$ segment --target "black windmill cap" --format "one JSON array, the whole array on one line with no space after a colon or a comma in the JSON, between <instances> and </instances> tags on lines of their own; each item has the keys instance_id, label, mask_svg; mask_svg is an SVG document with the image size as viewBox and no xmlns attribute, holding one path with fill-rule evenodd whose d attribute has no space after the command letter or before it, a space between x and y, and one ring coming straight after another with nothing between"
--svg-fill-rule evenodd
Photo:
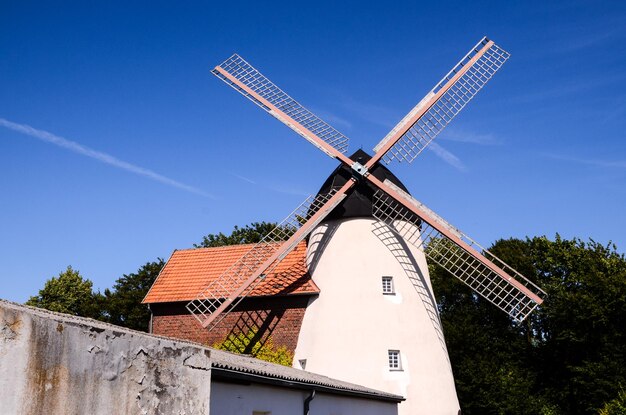
<instances>
[{"instance_id":1,"label":"black windmill cap","mask_svg":"<svg viewBox=\"0 0 626 415\"><path fill-rule=\"evenodd\" d=\"M378 189L366 179L362 179L349 191L347 196L324 220L331 220L362 217L372 217L372 204L374 193ZM322 194L330 192L332 188L338 188L344 185L353 175L353 169L343 164L335 169L323 184L317 194ZM380 163L376 163L369 172L373 176L382 181L387 179L408 193L407 189L393 173ZM371 156L361 149L359 149L349 157L352 160L364 165L371 159Z\"/></svg>"}]
</instances>

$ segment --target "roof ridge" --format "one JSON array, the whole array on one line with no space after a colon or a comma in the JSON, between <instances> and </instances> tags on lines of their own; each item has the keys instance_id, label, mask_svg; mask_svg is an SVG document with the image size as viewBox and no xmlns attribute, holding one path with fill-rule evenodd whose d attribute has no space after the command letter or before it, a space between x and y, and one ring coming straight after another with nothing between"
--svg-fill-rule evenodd
<instances>
[{"instance_id":1,"label":"roof ridge","mask_svg":"<svg viewBox=\"0 0 626 415\"><path fill-rule=\"evenodd\" d=\"M175 249L175 251L186 251L207 250L217 250L236 247L240 247L249 246L251 247L256 245L261 242L255 242L255 243L233 244L225 245L210 247L197 247L191 248ZM277 241L275 242L270 242L276 244L277 244L285 241Z\"/></svg>"}]
</instances>

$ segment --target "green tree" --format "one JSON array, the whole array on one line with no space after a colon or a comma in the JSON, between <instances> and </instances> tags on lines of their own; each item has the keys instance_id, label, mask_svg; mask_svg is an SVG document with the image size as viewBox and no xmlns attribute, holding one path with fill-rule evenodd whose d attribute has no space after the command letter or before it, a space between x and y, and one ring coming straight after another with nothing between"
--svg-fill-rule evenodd
<instances>
[{"instance_id":1,"label":"green tree","mask_svg":"<svg viewBox=\"0 0 626 415\"><path fill-rule=\"evenodd\" d=\"M601 245L592 240L586 243L578 239L565 240L557 236L554 242L543 238L534 238L528 242L536 273L536 279L548 294L545 303L530 322L541 358L537 369L541 380L540 387L556 398L564 413L572 414L595 413L604 403L618 395L620 385L626 384L626 358L624 347L626 343L625 327L626 303L626 260L623 254L617 253L614 244Z\"/></svg>"},{"instance_id":2,"label":"green tree","mask_svg":"<svg viewBox=\"0 0 626 415\"><path fill-rule=\"evenodd\" d=\"M532 357L527 354L526 340L509 320L507 315L475 293L467 286L438 266L429 265L430 275L438 302L443 328L455 379L456 387L463 414L540 414L542 402L533 391L536 380L534 366L530 362Z\"/></svg>"},{"instance_id":3,"label":"green tree","mask_svg":"<svg viewBox=\"0 0 626 415\"><path fill-rule=\"evenodd\" d=\"M432 267L431 277L438 302L459 395L464 414L513 414L540 413L563 414L594 414L607 402L617 396L619 385L624 383L626 375L626 359L624 353L624 316L626 312L626 260L612 244L602 245L592 241L586 243L578 239L566 240L557 235L554 241L541 237L497 241L490 250L544 289L548 294L545 302L522 324L513 323L504 314L440 268Z\"/></svg>"},{"instance_id":4,"label":"green tree","mask_svg":"<svg viewBox=\"0 0 626 415\"><path fill-rule=\"evenodd\" d=\"M111 290L106 288L104 292L103 312L107 321L113 324L136 330L147 331L150 319L150 312L146 305L140 304L161 271L165 263L163 259L159 258L156 261L147 263L138 269L136 273L124 274L121 278L117 279Z\"/></svg>"},{"instance_id":5,"label":"green tree","mask_svg":"<svg viewBox=\"0 0 626 415\"><path fill-rule=\"evenodd\" d=\"M48 280L37 296L32 296L26 303L26 305L47 309L52 311L94 318L102 318L100 307L101 301L100 295L92 291L93 285L91 281L82 277L78 271L69 266L66 270L55 277Z\"/></svg>"},{"instance_id":6,"label":"green tree","mask_svg":"<svg viewBox=\"0 0 626 415\"><path fill-rule=\"evenodd\" d=\"M194 247L199 248L215 247L219 246L243 244L254 243L258 243L262 238L273 230L278 224L273 222L254 222L242 228L235 226L231 234L229 236L222 233L214 234L209 234L205 236L200 244L194 244Z\"/></svg>"}]
</instances>

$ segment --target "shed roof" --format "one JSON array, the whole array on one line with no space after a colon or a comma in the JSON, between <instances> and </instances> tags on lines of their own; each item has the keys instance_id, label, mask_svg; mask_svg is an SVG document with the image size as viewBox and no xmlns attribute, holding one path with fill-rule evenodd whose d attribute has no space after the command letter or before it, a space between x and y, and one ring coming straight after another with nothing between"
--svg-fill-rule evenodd
<instances>
[{"instance_id":1,"label":"shed roof","mask_svg":"<svg viewBox=\"0 0 626 415\"><path fill-rule=\"evenodd\" d=\"M187 301L195 300L199 293L211 283L216 280L254 246L254 244L243 244L219 247L176 250L169 259L143 301L143 303L157 303ZM303 241L282 260L280 264L257 285L248 296L256 296L308 294L316 294L320 291L308 274L305 260L307 244ZM229 287L224 287L229 291Z\"/></svg>"},{"instance_id":2,"label":"shed roof","mask_svg":"<svg viewBox=\"0 0 626 415\"><path fill-rule=\"evenodd\" d=\"M211 356L214 379L224 378L245 379L259 383L274 384L279 384L293 388L309 390L313 389L330 393L355 396L372 399L396 402L400 402L406 399L401 396L377 390L291 367L284 366L264 361L244 355L240 355L211 348Z\"/></svg>"}]
</instances>

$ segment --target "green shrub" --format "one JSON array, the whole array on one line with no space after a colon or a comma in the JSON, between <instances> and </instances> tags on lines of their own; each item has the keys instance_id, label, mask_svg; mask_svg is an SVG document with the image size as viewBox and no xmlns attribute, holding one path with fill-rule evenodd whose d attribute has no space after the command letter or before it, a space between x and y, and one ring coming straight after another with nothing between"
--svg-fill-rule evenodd
<instances>
[{"instance_id":1,"label":"green shrub","mask_svg":"<svg viewBox=\"0 0 626 415\"><path fill-rule=\"evenodd\" d=\"M606 403L602 409L598 413L598 415L626 415L626 390L620 389L618 396L614 399Z\"/></svg>"},{"instance_id":2,"label":"green shrub","mask_svg":"<svg viewBox=\"0 0 626 415\"><path fill-rule=\"evenodd\" d=\"M258 328L253 327L245 333L241 332L236 334L232 333L228 335L225 339L212 345L213 348L230 352L249 355L258 359L286 366L291 366L293 359L293 353L288 350L286 346L275 346L271 337L262 342L258 332Z\"/></svg>"}]
</instances>

